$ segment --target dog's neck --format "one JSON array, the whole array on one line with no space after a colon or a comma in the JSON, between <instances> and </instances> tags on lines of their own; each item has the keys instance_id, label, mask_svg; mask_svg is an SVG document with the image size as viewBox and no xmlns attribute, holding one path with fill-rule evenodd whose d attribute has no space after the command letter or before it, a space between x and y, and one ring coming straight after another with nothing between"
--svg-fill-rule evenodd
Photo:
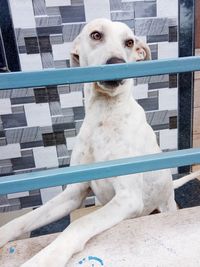
<instances>
[{"instance_id":1,"label":"dog's neck","mask_svg":"<svg viewBox=\"0 0 200 267\"><path fill-rule=\"evenodd\" d=\"M105 107L112 106L113 108L119 105L127 105L127 104L132 98L132 94L131 90L132 86L133 85L131 79L124 87L123 92L120 93L114 96L112 96L108 95L105 91L105 93L102 91L98 91L98 85L95 83L88 83L84 85L84 93L85 105L86 113L92 106L98 102L102 107L105 106Z\"/></svg>"}]
</instances>

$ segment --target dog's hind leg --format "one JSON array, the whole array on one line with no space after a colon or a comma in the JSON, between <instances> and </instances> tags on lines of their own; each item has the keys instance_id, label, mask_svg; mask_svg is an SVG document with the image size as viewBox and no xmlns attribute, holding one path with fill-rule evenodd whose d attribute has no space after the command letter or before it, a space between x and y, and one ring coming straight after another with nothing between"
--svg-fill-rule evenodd
<instances>
[{"instance_id":1,"label":"dog's hind leg","mask_svg":"<svg viewBox=\"0 0 200 267\"><path fill-rule=\"evenodd\" d=\"M120 192L109 202L101 208L85 216L78 219L71 223L69 227L65 230L48 246L37 254L31 259L29 261L22 265L22 267L46 267L44 266L54 267L53 262L56 262L56 266L62 267L67 266L66 264L73 254L78 252L82 250L89 239L98 234L112 227L126 218L135 217L139 216L142 212L143 206L142 196L134 193L129 194L126 192L122 193Z\"/></svg>"},{"instance_id":2,"label":"dog's hind leg","mask_svg":"<svg viewBox=\"0 0 200 267\"><path fill-rule=\"evenodd\" d=\"M174 194L172 194L168 200L161 204L160 205L158 209L161 212L172 212L177 210L178 208L178 207L174 199Z\"/></svg>"},{"instance_id":3,"label":"dog's hind leg","mask_svg":"<svg viewBox=\"0 0 200 267\"><path fill-rule=\"evenodd\" d=\"M20 217L13 220L0 228L0 248L9 241L14 239L23 233L33 230L59 219L68 214L73 210L81 206L83 200L86 196L88 192L89 187L89 183L83 183L79 184L73 184L68 186L64 191L54 198L39 208L32 211Z\"/></svg>"}]
</instances>

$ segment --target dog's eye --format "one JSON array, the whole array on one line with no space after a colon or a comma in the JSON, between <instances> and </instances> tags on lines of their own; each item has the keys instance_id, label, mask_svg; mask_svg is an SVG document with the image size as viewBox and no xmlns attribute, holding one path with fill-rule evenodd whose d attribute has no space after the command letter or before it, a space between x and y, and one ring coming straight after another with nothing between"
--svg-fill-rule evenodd
<instances>
[{"instance_id":1,"label":"dog's eye","mask_svg":"<svg viewBox=\"0 0 200 267\"><path fill-rule=\"evenodd\" d=\"M95 31L90 34L90 35L93 40L101 40L103 36L103 34L97 31Z\"/></svg>"},{"instance_id":2,"label":"dog's eye","mask_svg":"<svg viewBox=\"0 0 200 267\"><path fill-rule=\"evenodd\" d=\"M125 41L125 46L130 48L133 47L134 43L135 42L131 39L129 39Z\"/></svg>"}]
</instances>

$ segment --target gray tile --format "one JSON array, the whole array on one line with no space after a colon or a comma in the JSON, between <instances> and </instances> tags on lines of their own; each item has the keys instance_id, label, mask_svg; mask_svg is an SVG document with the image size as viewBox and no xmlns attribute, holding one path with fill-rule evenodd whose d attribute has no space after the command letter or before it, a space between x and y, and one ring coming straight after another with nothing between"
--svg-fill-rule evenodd
<instances>
[{"instance_id":1,"label":"gray tile","mask_svg":"<svg viewBox=\"0 0 200 267\"><path fill-rule=\"evenodd\" d=\"M48 15L60 15L60 11L59 7L47 7L46 10Z\"/></svg>"},{"instance_id":2,"label":"gray tile","mask_svg":"<svg viewBox=\"0 0 200 267\"><path fill-rule=\"evenodd\" d=\"M152 17L156 17L157 13L156 6L156 1L147 1L149 2L143 1L138 1L140 2L135 2L135 17L137 18Z\"/></svg>"},{"instance_id":3,"label":"gray tile","mask_svg":"<svg viewBox=\"0 0 200 267\"><path fill-rule=\"evenodd\" d=\"M60 13L62 18L62 22L65 23L80 22L84 22L85 20L85 13L84 6L61 6L60 9Z\"/></svg>"},{"instance_id":4,"label":"gray tile","mask_svg":"<svg viewBox=\"0 0 200 267\"><path fill-rule=\"evenodd\" d=\"M64 130L64 134L66 138L68 137L72 137L76 136L76 130L74 129L70 129L68 130Z\"/></svg>"},{"instance_id":5,"label":"gray tile","mask_svg":"<svg viewBox=\"0 0 200 267\"><path fill-rule=\"evenodd\" d=\"M121 5L121 9L118 10L120 10L132 12L134 13L135 11L135 6L134 2L122 2Z\"/></svg>"},{"instance_id":6,"label":"gray tile","mask_svg":"<svg viewBox=\"0 0 200 267\"><path fill-rule=\"evenodd\" d=\"M85 23L77 23L75 24L64 24L62 29L64 41L66 42L70 42L74 40L75 38L81 31L85 25Z\"/></svg>"},{"instance_id":7,"label":"gray tile","mask_svg":"<svg viewBox=\"0 0 200 267\"><path fill-rule=\"evenodd\" d=\"M12 106L12 113L24 113L24 106Z\"/></svg>"},{"instance_id":8,"label":"gray tile","mask_svg":"<svg viewBox=\"0 0 200 267\"><path fill-rule=\"evenodd\" d=\"M81 84L70 84L70 92L83 91L83 86L85 85Z\"/></svg>"},{"instance_id":9,"label":"gray tile","mask_svg":"<svg viewBox=\"0 0 200 267\"><path fill-rule=\"evenodd\" d=\"M29 142L21 143L20 145L21 149L25 149L30 148L43 146L43 141L35 141L33 142Z\"/></svg>"},{"instance_id":10,"label":"gray tile","mask_svg":"<svg viewBox=\"0 0 200 267\"><path fill-rule=\"evenodd\" d=\"M147 19L135 19L135 34L139 36L154 35L164 35L168 34L168 19L166 18L149 18Z\"/></svg>"},{"instance_id":11,"label":"gray tile","mask_svg":"<svg viewBox=\"0 0 200 267\"><path fill-rule=\"evenodd\" d=\"M78 134L82 125L83 121L77 121L75 122L76 136Z\"/></svg>"},{"instance_id":12,"label":"gray tile","mask_svg":"<svg viewBox=\"0 0 200 267\"><path fill-rule=\"evenodd\" d=\"M26 127L28 128L24 128L22 133L21 142L22 143L32 142L41 141L42 139L42 135L40 127Z\"/></svg>"},{"instance_id":13,"label":"gray tile","mask_svg":"<svg viewBox=\"0 0 200 267\"><path fill-rule=\"evenodd\" d=\"M111 12L111 20L115 21L119 21L128 20L134 19L134 14L133 12L125 11L115 11Z\"/></svg>"},{"instance_id":14,"label":"gray tile","mask_svg":"<svg viewBox=\"0 0 200 267\"><path fill-rule=\"evenodd\" d=\"M62 110L60 104L60 102L51 102L49 103L51 116L55 116L62 115Z\"/></svg>"},{"instance_id":15,"label":"gray tile","mask_svg":"<svg viewBox=\"0 0 200 267\"><path fill-rule=\"evenodd\" d=\"M33 7L35 16L44 15L46 15L46 7L45 0L32 0L33 4Z\"/></svg>"},{"instance_id":16,"label":"gray tile","mask_svg":"<svg viewBox=\"0 0 200 267\"><path fill-rule=\"evenodd\" d=\"M9 203L4 206L5 205L1 206L0 207L0 212L8 212L21 209L21 204L19 199L9 199Z\"/></svg>"},{"instance_id":17,"label":"gray tile","mask_svg":"<svg viewBox=\"0 0 200 267\"><path fill-rule=\"evenodd\" d=\"M28 28L20 29L22 28L17 28L16 27L15 32L16 39L18 46L25 46L25 42L24 38L27 37L35 37L37 36L36 29L37 28Z\"/></svg>"},{"instance_id":18,"label":"gray tile","mask_svg":"<svg viewBox=\"0 0 200 267\"><path fill-rule=\"evenodd\" d=\"M62 22L61 17L60 15L55 15L53 16L47 16L35 17L36 25L36 27L46 27L57 26L61 25Z\"/></svg>"},{"instance_id":19,"label":"gray tile","mask_svg":"<svg viewBox=\"0 0 200 267\"><path fill-rule=\"evenodd\" d=\"M73 108L63 108L62 110L62 114L68 116L74 116L74 113Z\"/></svg>"},{"instance_id":20,"label":"gray tile","mask_svg":"<svg viewBox=\"0 0 200 267\"><path fill-rule=\"evenodd\" d=\"M149 98L145 99L139 99L138 102L144 109L146 111L154 110L158 110L158 98Z\"/></svg>"},{"instance_id":21,"label":"gray tile","mask_svg":"<svg viewBox=\"0 0 200 267\"><path fill-rule=\"evenodd\" d=\"M52 45L55 44L60 44L64 42L63 38L63 34L50 34L50 42Z\"/></svg>"},{"instance_id":22,"label":"gray tile","mask_svg":"<svg viewBox=\"0 0 200 267\"><path fill-rule=\"evenodd\" d=\"M54 64L55 68L67 68L68 67L67 64L67 60L58 60L54 61Z\"/></svg>"},{"instance_id":23,"label":"gray tile","mask_svg":"<svg viewBox=\"0 0 200 267\"><path fill-rule=\"evenodd\" d=\"M52 117L52 122L53 126L56 124L61 124L70 123L74 121L74 117L72 116L55 116L57 117Z\"/></svg>"},{"instance_id":24,"label":"gray tile","mask_svg":"<svg viewBox=\"0 0 200 267\"><path fill-rule=\"evenodd\" d=\"M7 144L6 138L5 137L1 137L0 140L0 146L3 146Z\"/></svg>"},{"instance_id":25,"label":"gray tile","mask_svg":"<svg viewBox=\"0 0 200 267\"><path fill-rule=\"evenodd\" d=\"M66 144L60 144L62 145L57 145L56 148L57 152L57 156L60 158L61 157L69 157L69 154Z\"/></svg>"},{"instance_id":26,"label":"gray tile","mask_svg":"<svg viewBox=\"0 0 200 267\"><path fill-rule=\"evenodd\" d=\"M23 97L11 98L11 104L13 105L24 104L29 103L33 103L35 102L35 98L34 96L30 96L28 97Z\"/></svg>"},{"instance_id":27,"label":"gray tile","mask_svg":"<svg viewBox=\"0 0 200 267\"><path fill-rule=\"evenodd\" d=\"M83 120L85 116L85 110L83 106L79 107L75 107L73 108L74 116L74 120Z\"/></svg>"},{"instance_id":28,"label":"gray tile","mask_svg":"<svg viewBox=\"0 0 200 267\"><path fill-rule=\"evenodd\" d=\"M169 41L168 40L168 34L164 34L166 35L155 35L151 36L153 35L147 36L147 43L163 42Z\"/></svg>"},{"instance_id":29,"label":"gray tile","mask_svg":"<svg viewBox=\"0 0 200 267\"><path fill-rule=\"evenodd\" d=\"M110 7L111 11L121 10L122 8L122 0L110 0Z\"/></svg>"},{"instance_id":30,"label":"gray tile","mask_svg":"<svg viewBox=\"0 0 200 267\"><path fill-rule=\"evenodd\" d=\"M9 204L9 202L6 196L7 195L0 195L0 206L4 205L4 206Z\"/></svg>"},{"instance_id":31,"label":"gray tile","mask_svg":"<svg viewBox=\"0 0 200 267\"><path fill-rule=\"evenodd\" d=\"M10 98L12 90L0 90L0 99L9 98Z\"/></svg>"},{"instance_id":32,"label":"gray tile","mask_svg":"<svg viewBox=\"0 0 200 267\"><path fill-rule=\"evenodd\" d=\"M34 96L33 88L27 88L29 89L25 88L21 88L23 89L16 89L12 90L11 97L12 98L16 98L27 97Z\"/></svg>"},{"instance_id":33,"label":"gray tile","mask_svg":"<svg viewBox=\"0 0 200 267\"><path fill-rule=\"evenodd\" d=\"M16 129L7 130L5 131L6 139L8 144L16 143L20 143L21 141L23 131L22 127L21 129L16 128Z\"/></svg>"},{"instance_id":34,"label":"gray tile","mask_svg":"<svg viewBox=\"0 0 200 267\"><path fill-rule=\"evenodd\" d=\"M1 116L3 123L3 125L4 129L9 128L18 127L27 126L26 118L24 113L21 113L17 114L13 114L3 115Z\"/></svg>"},{"instance_id":35,"label":"gray tile","mask_svg":"<svg viewBox=\"0 0 200 267\"><path fill-rule=\"evenodd\" d=\"M44 127L40 127L40 130L42 134L49 133L51 133L53 130L52 126L48 126Z\"/></svg>"},{"instance_id":36,"label":"gray tile","mask_svg":"<svg viewBox=\"0 0 200 267\"><path fill-rule=\"evenodd\" d=\"M21 208L36 207L41 205L42 203L41 195L31 195L33 196L23 197L18 200L20 200Z\"/></svg>"},{"instance_id":37,"label":"gray tile","mask_svg":"<svg viewBox=\"0 0 200 267\"><path fill-rule=\"evenodd\" d=\"M148 90L154 89L152 90L157 89L168 88L169 86L169 82L167 81L165 82L161 82L149 83L148 86Z\"/></svg>"},{"instance_id":38,"label":"gray tile","mask_svg":"<svg viewBox=\"0 0 200 267\"><path fill-rule=\"evenodd\" d=\"M68 157L63 157L65 158L60 158L58 159L59 165L59 167L69 166L70 164L70 158Z\"/></svg>"},{"instance_id":39,"label":"gray tile","mask_svg":"<svg viewBox=\"0 0 200 267\"><path fill-rule=\"evenodd\" d=\"M73 6L77 6L84 5L84 0L71 0L71 5Z\"/></svg>"},{"instance_id":40,"label":"gray tile","mask_svg":"<svg viewBox=\"0 0 200 267\"><path fill-rule=\"evenodd\" d=\"M58 85L57 90L58 88L58 93L61 94L65 94L70 93L70 86L68 85Z\"/></svg>"},{"instance_id":41,"label":"gray tile","mask_svg":"<svg viewBox=\"0 0 200 267\"><path fill-rule=\"evenodd\" d=\"M54 64L53 57L52 53L41 53L41 57L42 63L43 68L54 68Z\"/></svg>"},{"instance_id":42,"label":"gray tile","mask_svg":"<svg viewBox=\"0 0 200 267\"><path fill-rule=\"evenodd\" d=\"M178 24L178 17L176 18L168 18L168 24L169 28L171 26L177 26Z\"/></svg>"}]
</instances>

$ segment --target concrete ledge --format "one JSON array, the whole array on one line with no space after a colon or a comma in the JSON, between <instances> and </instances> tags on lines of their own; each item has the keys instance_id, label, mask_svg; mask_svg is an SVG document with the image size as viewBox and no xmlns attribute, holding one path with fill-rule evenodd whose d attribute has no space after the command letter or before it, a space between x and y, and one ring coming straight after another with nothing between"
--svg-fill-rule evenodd
<instances>
[{"instance_id":1,"label":"concrete ledge","mask_svg":"<svg viewBox=\"0 0 200 267\"><path fill-rule=\"evenodd\" d=\"M193 267L200 266L200 206L193 208L180 210L174 213L158 214L125 221L113 228L106 231L90 240L84 250L73 257L67 265L67 267L98 267L102 266L107 267L165 267L169 266L178 267L182 266L189 267ZM0 250L0 267L17 267L53 240L58 235L56 234L46 236L11 242Z\"/></svg>"}]
</instances>

